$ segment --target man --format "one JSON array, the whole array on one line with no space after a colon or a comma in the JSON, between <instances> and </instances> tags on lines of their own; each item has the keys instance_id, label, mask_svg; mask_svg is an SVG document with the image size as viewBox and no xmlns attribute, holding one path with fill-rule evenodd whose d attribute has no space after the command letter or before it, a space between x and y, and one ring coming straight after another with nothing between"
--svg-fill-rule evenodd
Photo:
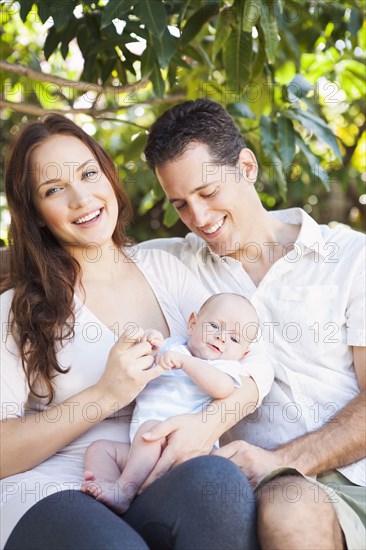
<instances>
[{"instance_id":1,"label":"man","mask_svg":"<svg viewBox=\"0 0 366 550\"><path fill-rule=\"evenodd\" d=\"M366 544L365 527L365 399L366 377L365 278L365 236L339 226L332 230L325 226L320 226L299 208L268 213L263 207L255 189L258 167L254 154L246 147L234 122L222 107L208 100L197 100L173 107L159 118L151 128L145 153L148 165L153 169L169 200L177 210L182 220L191 231L184 239L165 239L149 241L142 246L163 248L181 258L212 292L239 292L249 298L257 310L262 326L261 338L266 342L275 370L275 382L270 393L258 410L230 430L229 442L216 453L237 463L257 488L258 532L262 548L301 549L363 548ZM153 429L153 438L162 434Z\"/></svg>"}]
</instances>

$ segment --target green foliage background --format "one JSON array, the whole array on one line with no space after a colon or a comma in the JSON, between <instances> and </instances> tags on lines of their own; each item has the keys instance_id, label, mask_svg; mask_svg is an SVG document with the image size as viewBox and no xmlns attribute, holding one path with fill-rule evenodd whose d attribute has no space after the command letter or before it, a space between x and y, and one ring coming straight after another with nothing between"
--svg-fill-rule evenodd
<instances>
[{"instance_id":1,"label":"green foliage background","mask_svg":"<svg viewBox=\"0 0 366 550\"><path fill-rule=\"evenodd\" d=\"M167 205L153 174L147 168L143 155L148 129L156 117L176 102L201 97L217 100L228 109L241 129L248 145L256 154L261 167L258 190L267 209L301 205L320 222L339 221L363 230L365 217L365 69L366 29L361 2L254 0L126 0L4 1L0 2L2 26L0 46L2 125L1 148L22 122L54 110L67 113L108 150L114 160L134 207L135 220L130 232L137 239L184 234L185 230L172 207ZM0 209L5 236L7 219L3 196Z\"/></svg>"}]
</instances>

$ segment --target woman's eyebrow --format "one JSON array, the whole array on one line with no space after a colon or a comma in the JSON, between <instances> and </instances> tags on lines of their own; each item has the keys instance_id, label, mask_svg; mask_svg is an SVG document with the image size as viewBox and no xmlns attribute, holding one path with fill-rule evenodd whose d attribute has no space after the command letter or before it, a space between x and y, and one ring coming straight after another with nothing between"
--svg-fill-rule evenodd
<instances>
[{"instance_id":1,"label":"woman's eyebrow","mask_svg":"<svg viewBox=\"0 0 366 550\"><path fill-rule=\"evenodd\" d=\"M52 184L61 181L61 178L52 178L50 179L45 181L40 184L38 188L39 190L42 186ZM94 159L89 159L83 163L76 168L76 172L80 172L85 166L91 162L98 162Z\"/></svg>"}]
</instances>

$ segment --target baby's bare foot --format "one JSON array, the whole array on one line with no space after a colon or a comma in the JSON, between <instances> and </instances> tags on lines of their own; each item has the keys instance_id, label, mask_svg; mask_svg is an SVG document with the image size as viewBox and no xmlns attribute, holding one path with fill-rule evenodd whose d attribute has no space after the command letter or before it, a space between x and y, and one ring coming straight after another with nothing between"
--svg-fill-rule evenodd
<instances>
[{"instance_id":1,"label":"baby's bare foot","mask_svg":"<svg viewBox=\"0 0 366 550\"><path fill-rule=\"evenodd\" d=\"M128 509L133 499L137 493L138 489L137 485L133 483L128 483L122 486L117 482L119 481L97 478L90 472L85 472L84 477L84 481L81 488L82 491L92 496L106 505L119 515L125 513Z\"/></svg>"}]
</instances>

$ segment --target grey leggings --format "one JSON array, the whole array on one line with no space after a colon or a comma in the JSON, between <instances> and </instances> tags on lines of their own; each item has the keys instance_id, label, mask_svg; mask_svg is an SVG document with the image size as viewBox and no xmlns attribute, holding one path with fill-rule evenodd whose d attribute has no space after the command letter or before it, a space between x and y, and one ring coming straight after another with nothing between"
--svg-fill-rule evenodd
<instances>
[{"instance_id":1,"label":"grey leggings","mask_svg":"<svg viewBox=\"0 0 366 550\"><path fill-rule=\"evenodd\" d=\"M236 466L227 459L213 456L205 456L192 459L176 467L151 485L143 494L136 498L129 510L122 518L94 499L78 491L65 491L47 497L36 504L23 516L14 529L4 550L84 550L144 550L148 548L156 550L174 549L179 550L254 550L258 548L255 529L255 508L254 497L247 479Z\"/></svg>"}]
</instances>

